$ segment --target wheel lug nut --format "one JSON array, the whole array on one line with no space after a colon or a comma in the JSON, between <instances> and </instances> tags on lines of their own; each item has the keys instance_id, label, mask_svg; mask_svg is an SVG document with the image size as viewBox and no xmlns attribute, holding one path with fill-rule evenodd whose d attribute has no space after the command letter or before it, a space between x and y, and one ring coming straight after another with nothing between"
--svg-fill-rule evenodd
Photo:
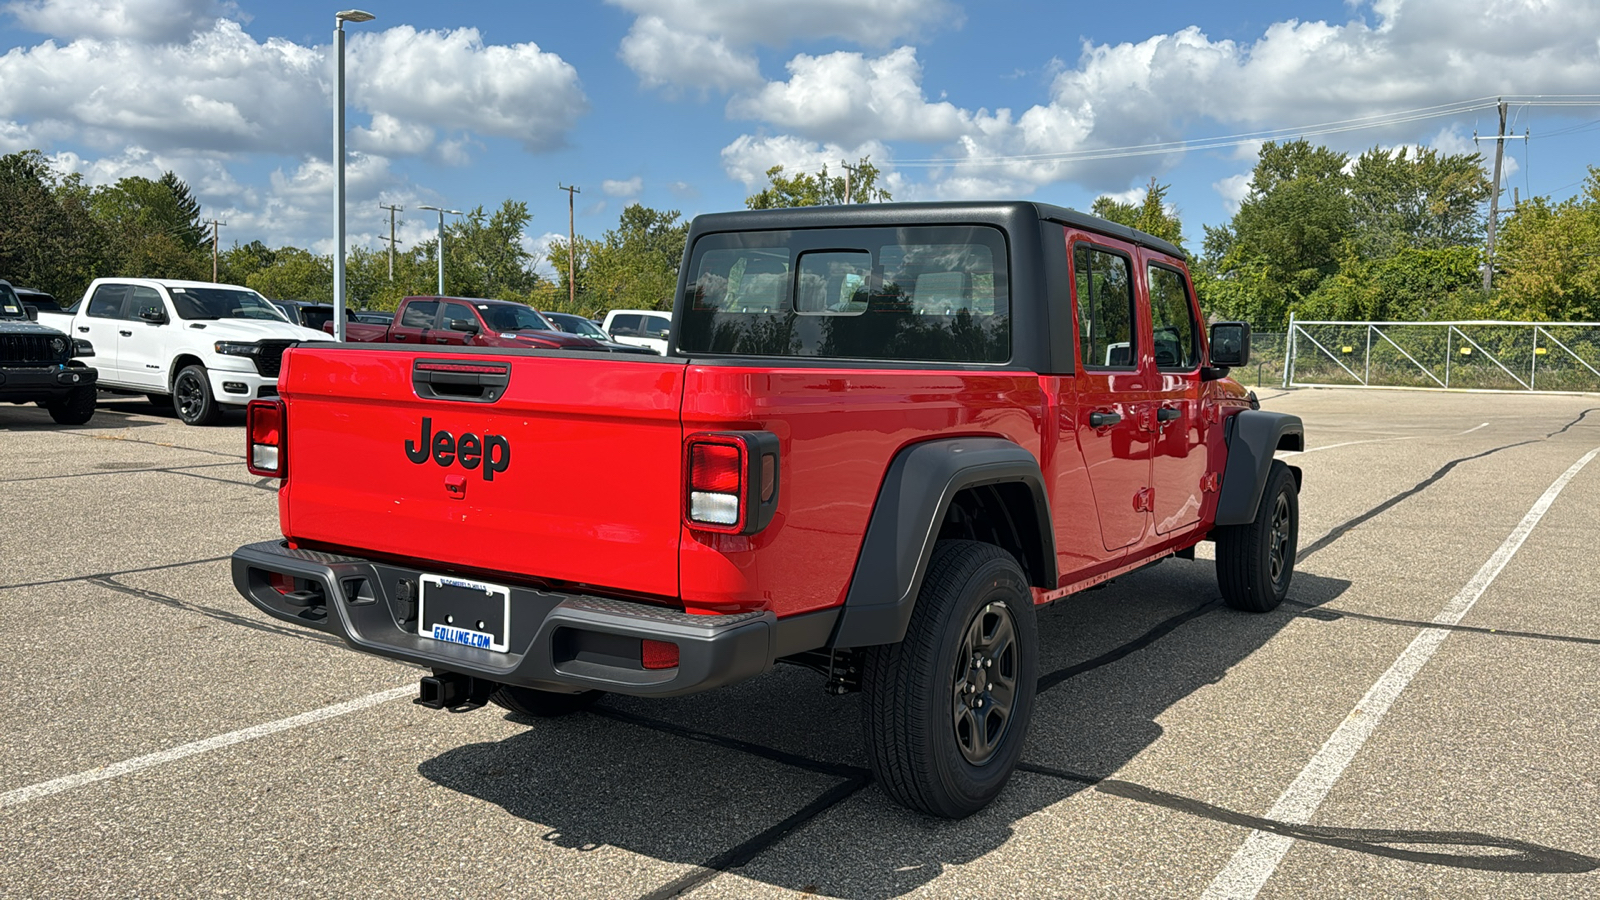
<instances>
[{"instance_id":1,"label":"wheel lug nut","mask_svg":"<svg viewBox=\"0 0 1600 900\"><path fill-rule=\"evenodd\" d=\"M985 659L983 663L984 668L992 668L993 663L993 659Z\"/></svg>"},{"instance_id":2,"label":"wheel lug nut","mask_svg":"<svg viewBox=\"0 0 1600 900\"><path fill-rule=\"evenodd\" d=\"M985 702L980 698L976 701L975 706L981 709Z\"/></svg>"}]
</instances>

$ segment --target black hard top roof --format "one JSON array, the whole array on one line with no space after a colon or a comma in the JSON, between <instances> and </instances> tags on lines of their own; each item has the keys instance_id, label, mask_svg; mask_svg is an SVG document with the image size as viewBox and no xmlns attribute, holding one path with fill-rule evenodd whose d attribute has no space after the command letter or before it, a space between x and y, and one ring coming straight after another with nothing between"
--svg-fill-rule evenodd
<instances>
[{"instance_id":1,"label":"black hard top roof","mask_svg":"<svg viewBox=\"0 0 1600 900\"><path fill-rule=\"evenodd\" d=\"M1029 201L941 201L931 202L862 204L737 211L699 215L694 218L691 230L695 234L726 231L777 230L809 228L947 224L954 222L983 222L1013 220L1024 215L1110 236L1186 260L1188 255L1174 244L1144 232L1094 216L1054 205Z\"/></svg>"}]
</instances>

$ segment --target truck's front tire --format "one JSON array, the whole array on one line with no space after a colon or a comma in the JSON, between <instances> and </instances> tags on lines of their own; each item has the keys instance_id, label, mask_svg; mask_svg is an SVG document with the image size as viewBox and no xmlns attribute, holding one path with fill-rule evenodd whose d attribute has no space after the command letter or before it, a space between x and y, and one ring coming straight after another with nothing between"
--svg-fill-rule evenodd
<instances>
[{"instance_id":1,"label":"truck's front tire","mask_svg":"<svg viewBox=\"0 0 1600 900\"><path fill-rule=\"evenodd\" d=\"M1253 612L1272 611L1285 599L1293 573L1298 541L1298 492L1294 475L1285 463L1274 460L1253 522L1220 528L1215 533L1217 578L1224 600L1231 608Z\"/></svg>"},{"instance_id":2,"label":"truck's front tire","mask_svg":"<svg viewBox=\"0 0 1600 900\"><path fill-rule=\"evenodd\" d=\"M511 712L535 718L554 718L590 708L605 692L594 690L573 694L556 693L510 685L501 685L489 698L491 702Z\"/></svg>"},{"instance_id":3,"label":"truck's front tire","mask_svg":"<svg viewBox=\"0 0 1600 900\"><path fill-rule=\"evenodd\" d=\"M180 371L173 383L173 402L176 413L186 425L211 425L221 418L221 410L213 395L205 368L199 365L190 365Z\"/></svg>"},{"instance_id":4,"label":"truck's front tire","mask_svg":"<svg viewBox=\"0 0 1600 900\"><path fill-rule=\"evenodd\" d=\"M87 423L92 417L95 411L97 399L97 388L92 385L80 385L61 397L49 401L45 406L51 417L57 424L76 425Z\"/></svg>"},{"instance_id":5,"label":"truck's front tire","mask_svg":"<svg viewBox=\"0 0 1600 900\"><path fill-rule=\"evenodd\" d=\"M1035 699L1038 641L1030 586L1016 559L998 546L970 541L941 541L936 546L903 641L870 649L864 654L862 678L865 736L870 765L882 789L896 802L933 815L959 819L984 807L1000 793L1020 759Z\"/></svg>"}]
</instances>

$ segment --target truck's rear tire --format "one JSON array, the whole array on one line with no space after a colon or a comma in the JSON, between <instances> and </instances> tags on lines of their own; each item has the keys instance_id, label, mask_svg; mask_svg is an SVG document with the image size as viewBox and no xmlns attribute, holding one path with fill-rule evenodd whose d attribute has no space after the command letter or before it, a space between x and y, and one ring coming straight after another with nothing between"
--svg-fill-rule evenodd
<instances>
[{"instance_id":1,"label":"truck's rear tire","mask_svg":"<svg viewBox=\"0 0 1600 900\"><path fill-rule=\"evenodd\" d=\"M176 413L186 425L209 425L219 421L222 412L213 395L205 368L199 365L190 365L180 371L173 383L173 402Z\"/></svg>"},{"instance_id":2,"label":"truck's rear tire","mask_svg":"<svg viewBox=\"0 0 1600 900\"><path fill-rule=\"evenodd\" d=\"M900 804L937 816L960 819L984 807L1000 793L1020 759L1035 699L1038 643L1032 598L1027 579L1014 557L996 545L954 540L937 543L905 635L901 643L870 648L864 655L862 677L865 736L870 765L883 791Z\"/></svg>"},{"instance_id":3,"label":"truck's rear tire","mask_svg":"<svg viewBox=\"0 0 1600 900\"><path fill-rule=\"evenodd\" d=\"M510 685L501 685L489 698L491 702L511 712L535 718L553 718L584 710L593 705L605 692L595 690L587 691L576 694L563 694Z\"/></svg>"},{"instance_id":4,"label":"truck's rear tire","mask_svg":"<svg viewBox=\"0 0 1600 900\"><path fill-rule=\"evenodd\" d=\"M92 385L79 385L65 395L47 402L46 408L53 420L58 424L77 425L86 423L93 417L97 400L97 388Z\"/></svg>"},{"instance_id":5,"label":"truck's rear tire","mask_svg":"<svg viewBox=\"0 0 1600 900\"><path fill-rule=\"evenodd\" d=\"M1253 612L1273 611L1285 598L1292 578L1298 539L1298 490L1293 474L1285 463L1274 460L1253 521L1247 524L1221 527L1215 533L1217 578L1224 600L1231 608Z\"/></svg>"}]
</instances>

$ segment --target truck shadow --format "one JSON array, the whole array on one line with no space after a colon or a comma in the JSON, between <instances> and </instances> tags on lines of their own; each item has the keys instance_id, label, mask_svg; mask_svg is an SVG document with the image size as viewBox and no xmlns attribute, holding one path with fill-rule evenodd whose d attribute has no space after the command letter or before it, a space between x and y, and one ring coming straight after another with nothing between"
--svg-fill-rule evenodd
<instances>
[{"instance_id":1,"label":"truck shadow","mask_svg":"<svg viewBox=\"0 0 1600 900\"><path fill-rule=\"evenodd\" d=\"M1222 677L1302 613L1342 595L1351 582L1298 572L1290 596L1299 603L1262 616L1234 612L1220 604L1211 563L1172 560L1040 611L1041 693L1022 769L994 805L959 823L934 819L897 807L871 784L862 749L859 696L826 696L821 675L786 665L760 678L713 693L667 700L608 697L591 712L560 720L513 719L530 729L501 741L462 746L420 764L419 773L439 785L488 802L547 830L546 840L576 852L608 845L660 860L703 867L684 884L736 866L739 875L794 890L853 897L896 897L935 879L947 865L967 864L1007 844L1018 821L1084 790L1119 770L1162 735L1158 719L1169 708Z\"/></svg>"},{"instance_id":2,"label":"truck shadow","mask_svg":"<svg viewBox=\"0 0 1600 900\"><path fill-rule=\"evenodd\" d=\"M30 403L23 405L0 404L0 428L9 431L86 431L113 428L141 428L158 426L164 423L149 417L153 414L159 417L160 413L145 400L134 401L102 394L93 416L88 422L77 425L65 425L54 422L46 410ZM176 421L176 414L168 410L165 417Z\"/></svg>"}]
</instances>

